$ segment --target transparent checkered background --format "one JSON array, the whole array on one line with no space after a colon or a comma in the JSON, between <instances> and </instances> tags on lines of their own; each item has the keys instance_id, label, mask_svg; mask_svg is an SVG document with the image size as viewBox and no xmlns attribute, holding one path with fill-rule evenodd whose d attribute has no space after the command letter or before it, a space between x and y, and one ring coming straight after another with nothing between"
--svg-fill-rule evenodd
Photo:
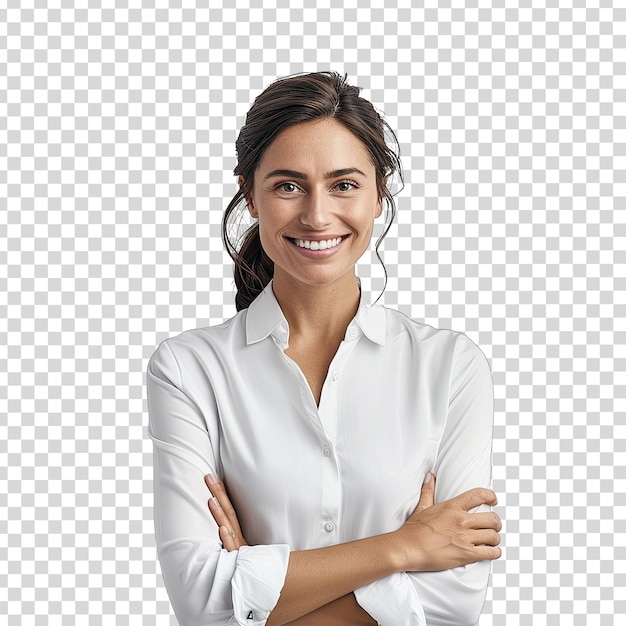
<instances>
[{"instance_id":1,"label":"transparent checkered background","mask_svg":"<svg viewBox=\"0 0 626 626\"><path fill-rule=\"evenodd\" d=\"M152 449L146 435L145 368L149 357L161 340L187 329L217 323L234 314L231 268L220 241L220 215L234 192L235 137L253 98L276 77L324 68L344 72L385 115L400 139L406 179L396 224L382 249L390 277L383 301L426 323L466 332L491 359L496 393L493 484L504 523L504 558L495 564L480 626L528 624L620 624L626 614L625 326L626 172L626 10L621 2L486 2L471 0L344 2L288 0L243 4L152 0L109 3L6 0L0 12L0 615L6 624L175 624L157 562L152 521ZM358 267L365 286L375 294L382 288L383 273L372 255Z\"/></svg>"}]
</instances>

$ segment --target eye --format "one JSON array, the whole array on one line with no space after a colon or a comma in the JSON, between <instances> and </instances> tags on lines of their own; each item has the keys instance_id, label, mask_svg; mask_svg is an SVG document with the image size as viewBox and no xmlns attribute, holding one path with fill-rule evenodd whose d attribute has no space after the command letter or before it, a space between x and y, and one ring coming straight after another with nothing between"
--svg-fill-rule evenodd
<instances>
[{"instance_id":1,"label":"eye","mask_svg":"<svg viewBox=\"0 0 626 626\"><path fill-rule=\"evenodd\" d=\"M336 189L341 192L347 192L357 188L358 184L352 180L345 180L338 182L335 186Z\"/></svg>"},{"instance_id":2,"label":"eye","mask_svg":"<svg viewBox=\"0 0 626 626\"><path fill-rule=\"evenodd\" d=\"M286 181L288 182L283 182L277 185L276 189L284 192L290 194L297 192L300 188L295 183Z\"/></svg>"}]
</instances>

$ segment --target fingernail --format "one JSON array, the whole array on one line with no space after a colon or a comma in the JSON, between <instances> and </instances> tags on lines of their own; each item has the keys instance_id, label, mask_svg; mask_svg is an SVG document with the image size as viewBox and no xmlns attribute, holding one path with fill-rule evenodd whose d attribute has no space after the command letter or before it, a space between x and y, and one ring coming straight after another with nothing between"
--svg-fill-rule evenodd
<instances>
[{"instance_id":1,"label":"fingernail","mask_svg":"<svg viewBox=\"0 0 626 626\"><path fill-rule=\"evenodd\" d=\"M429 484L432 478L432 473L430 472L429 471L426 475L424 482L424 484Z\"/></svg>"},{"instance_id":2,"label":"fingernail","mask_svg":"<svg viewBox=\"0 0 626 626\"><path fill-rule=\"evenodd\" d=\"M216 484L215 479L214 479L212 474L208 473L206 476L208 482L213 485Z\"/></svg>"}]
</instances>

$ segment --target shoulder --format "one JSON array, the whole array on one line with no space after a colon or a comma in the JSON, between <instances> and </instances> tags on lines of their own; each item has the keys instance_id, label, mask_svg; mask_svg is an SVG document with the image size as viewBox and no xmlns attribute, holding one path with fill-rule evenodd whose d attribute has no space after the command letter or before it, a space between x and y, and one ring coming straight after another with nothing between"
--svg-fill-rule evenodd
<instances>
[{"instance_id":1,"label":"shoulder","mask_svg":"<svg viewBox=\"0 0 626 626\"><path fill-rule=\"evenodd\" d=\"M437 328L431 325L421 322L409 317L397 310L387 307L383 307L386 314L387 336L391 339L402 338L418 344L437 346L440 348L454 350L457 342L470 341L463 333L454 330Z\"/></svg>"},{"instance_id":2,"label":"shoulder","mask_svg":"<svg viewBox=\"0 0 626 626\"><path fill-rule=\"evenodd\" d=\"M441 362L445 361L456 370L462 370L470 365L489 368L488 362L483 352L467 335L462 332L450 329L437 328L422 322L413 319L394 309L383 307L386 314L387 338L392 346L401 343L405 348Z\"/></svg>"},{"instance_id":3,"label":"shoulder","mask_svg":"<svg viewBox=\"0 0 626 626\"><path fill-rule=\"evenodd\" d=\"M221 324L191 329L162 341L151 356L148 365L149 371L168 370L177 370L180 377L180 372L194 365L200 365L214 358L222 358L234 349L238 345L245 342L245 321L246 309Z\"/></svg>"}]
</instances>

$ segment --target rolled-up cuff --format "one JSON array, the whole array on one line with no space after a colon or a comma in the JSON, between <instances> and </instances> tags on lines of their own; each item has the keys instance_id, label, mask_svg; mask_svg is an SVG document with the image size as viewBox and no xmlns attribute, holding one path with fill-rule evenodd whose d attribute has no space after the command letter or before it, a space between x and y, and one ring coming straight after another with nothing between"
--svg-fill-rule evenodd
<instances>
[{"instance_id":1,"label":"rolled-up cuff","mask_svg":"<svg viewBox=\"0 0 626 626\"><path fill-rule=\"evenodd\" d=\"M381 626L427 626L423 608L415 587L407 574L403 572L393 574L357 589L354 593L358 603Z\"/></svg>"},{"instance_id":2,"label":"rolled-up cuff","mask_svg":"<svg viewBox=\"0 0 626 626\"><path fill-rule=\"evenodd\" d=\"M239 548L236 568L232 580L232 598L235 623L244 626L264 626L268 617L278 601L285 580L289 557L289 546L284 544L277 545L245 546Z\"/></svg>"}]
</instances>

